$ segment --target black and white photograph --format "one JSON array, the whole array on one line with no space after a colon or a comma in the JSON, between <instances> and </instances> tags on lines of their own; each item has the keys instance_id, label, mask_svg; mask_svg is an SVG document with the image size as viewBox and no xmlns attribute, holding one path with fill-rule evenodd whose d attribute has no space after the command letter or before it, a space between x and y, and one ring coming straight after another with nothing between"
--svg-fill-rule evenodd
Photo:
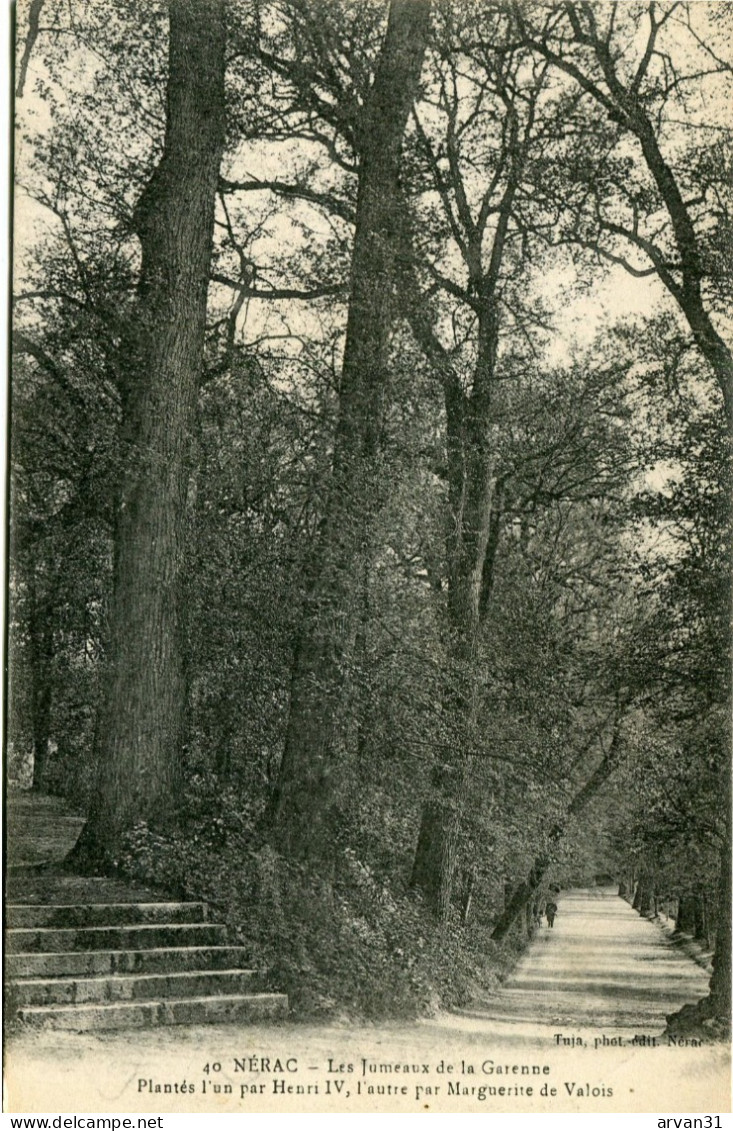
<instances>
[{"instance_id":1,"label":"black and white photograph","mask_svg":"<svg viewBox=\"0 0 733 1131\"><path fill-rule=\"evenodd\" d=\"M130 1126L164 1127L159 1114L675 1113L679 1126L721 1127L731 1107L731 700L733 349L733 4L728 0L19 0L13 14L10 362L6 440L4 871L4 1084L6 1113L142 1113Z\"/></svg>"}]
</instances>

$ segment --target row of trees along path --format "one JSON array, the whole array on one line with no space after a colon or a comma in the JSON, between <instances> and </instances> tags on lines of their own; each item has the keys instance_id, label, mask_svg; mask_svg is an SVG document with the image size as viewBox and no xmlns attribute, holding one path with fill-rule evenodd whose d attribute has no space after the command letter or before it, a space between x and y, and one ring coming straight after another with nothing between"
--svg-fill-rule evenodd
<instances>
[{"instance_id":1,"label":"row of trees along path","mask_svg":"<svg viewBox=\"0 0 733 1131\"><path fill-rule=\"evenodd\" d=\"M518 1022L526 1021L565 1028L568 1035L581 1029L619 1030L628 1035L660 1033L670 1012L705 997L710 975L670 941L657 924L633 911L629 904L618 896L616 888L573 889L558 896L558 914L553 927L542 926L512 975L484 1012L493 1019Z\"/></svg>"},{"instance_id":2,"label":"row of trees along path","mask_svg":"<svg viewBox=\"0 0 733 1131\"><path fill-rule=\"evenodd\" d=\"M45 99L54 138L30 115L19 133L24 190L53 219L54 239L28 255L28 285L17 293L12 504L11 739L34 750L36 783L83 796L90 817L68 865L81 871L116 870L145 831L211 857L242 827L265 882L267 849L278 854L284 874L369 897L368 915L384 914L381 881L430 924L489 922L495 944L515 932L535 894L573 850L684 897L702 880L718 934L714 975L701 1015L730 1015L730 870L729 717L731 352L727 340L728 127L719 119L732 69L723 55L729 12L689 3L484 3L377 2L170 0L140 15L99 0L72 14L56 0L33 0L19 45L18 100ZM649 315L599 327L592 345L569 339L567 308L619 278L649 282ZM605 797L594 845L578 835ZM90 80L71 111L67 96L81 67Z\"/></svg>"}]
</instances>

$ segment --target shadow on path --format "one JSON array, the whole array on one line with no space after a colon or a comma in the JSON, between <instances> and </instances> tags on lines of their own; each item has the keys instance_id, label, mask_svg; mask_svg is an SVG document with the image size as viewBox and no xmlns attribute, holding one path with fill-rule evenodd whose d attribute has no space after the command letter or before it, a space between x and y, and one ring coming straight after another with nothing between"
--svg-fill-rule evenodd
<instances>
[{"instance_id":1,"label":"shadow on path","mask_svg":"<svg viewBox=\"0 0 733 1131\"><path fill-rule=\"evenodd\" d=\"M542 927L502 989L482 1009L466 1011L474 1016L504 1021L531 1022L555 1026L589 1026L648 1032L663 1029L666 1015L688 1002L694 1002L708 993L709 975L675 947L658 925L640 916L611 889L581 889L569 891L558 899L559 909L554 928Z\"/></svg>"}]
</instances>

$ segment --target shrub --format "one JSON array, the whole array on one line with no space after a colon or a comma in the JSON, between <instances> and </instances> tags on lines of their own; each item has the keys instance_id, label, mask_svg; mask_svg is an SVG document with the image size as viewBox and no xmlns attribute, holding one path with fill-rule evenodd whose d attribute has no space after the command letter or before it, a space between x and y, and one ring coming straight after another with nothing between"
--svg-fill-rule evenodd
<instances>
[{"instance_id":1,"label":"shrub","mask_svg":"<svg viewBox=\"0 0 733 1131\"><path fill-rule=\"evenodd\" d=\"M404 1018L433 1014L439 1008L465 1006L485 995L512 961L511 943L502 949L490 940L488 926L435 923L415 894L380 877L349 848L339 851L334 876L328 881L306 868L287 861L269 846L255 840L253 814L243 814L233 805L214 821L192 820L185 831L164 836L140 824L128 839L120 869L133 879L209 903L213 913L228 926L231 938L246 948L250 965L266 971L269 987L288 993L294 1017L355 1019Z\"/></svg>"}]
</instances>

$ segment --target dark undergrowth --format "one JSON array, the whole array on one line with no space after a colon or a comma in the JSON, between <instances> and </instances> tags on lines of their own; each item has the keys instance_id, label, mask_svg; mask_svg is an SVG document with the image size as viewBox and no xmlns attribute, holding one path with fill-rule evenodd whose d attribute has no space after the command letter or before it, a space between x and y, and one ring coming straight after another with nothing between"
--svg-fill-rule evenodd
<instances>
[{"instance_id":1,"label":"dark undergrowth","mask_svg":"<svg viewBox=\"0 0 733 1131\"><path fill-rule=\"evenodd\" d=\"M428 1016L439 1010L479 1005L514 964L525 942L513 937L499 945L490 939L490 924L437 923L414 892L376 873L347 847L338 851L332 882L287 861L267 845L254 843L251 823L244 815L237 828L220 820L192 832L162 836L139 824L128 839L119 870L134 881L208 903L211 917L227 924L231 941L245 946L251 967L267 971L268 987L288 993L294 1019L379 1020Z\"/></svg>"}]
</instances>

